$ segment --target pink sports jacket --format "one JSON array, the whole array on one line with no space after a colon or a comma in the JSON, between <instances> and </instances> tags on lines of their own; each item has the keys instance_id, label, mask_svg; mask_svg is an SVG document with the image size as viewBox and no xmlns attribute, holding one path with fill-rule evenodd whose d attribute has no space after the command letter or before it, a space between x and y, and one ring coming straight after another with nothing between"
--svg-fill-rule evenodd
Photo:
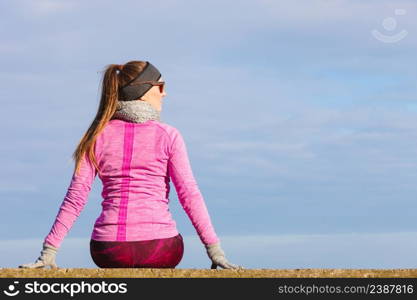
<instances>
[{"instance_id":1,"label":"pink sports jacket","mask_svg":"<svg viewBox=\"0 0 417 300\"><path fill-rule=\"evenodd\" d=\"M149 120L143 123L136 123L113 119L108 122L103 130L97 137L94 149L97 161L101 172L99 176L103 185L102 194L102 210L94 225L91 238L98 241L140 241L173 237L178 234L176 223L173 219L169 209L170 177L174 185L180 202L191 221L204 245L217 243L219 240L213 227L204 200L193 175L184 140L179 131L172 126L155 120ZM97 174L96 170L86 155L81 161L80 172L78 176L74 173L65 197L61 205L53 225L44 242L59 248L64 238L83 209L87 201L91 186Z\"/></svg>"}]
</instances>

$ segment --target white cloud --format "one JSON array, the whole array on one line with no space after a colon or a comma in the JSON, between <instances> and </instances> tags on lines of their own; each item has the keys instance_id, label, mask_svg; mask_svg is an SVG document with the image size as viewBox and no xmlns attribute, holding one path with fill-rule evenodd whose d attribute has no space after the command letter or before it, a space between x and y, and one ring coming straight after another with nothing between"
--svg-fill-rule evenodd
<instances>
[{"instance_id":1,"label":"white cloud","mask_svg":"<svg viewBox=\"0 0 417 300\"><path fill-rule=\"evenodd\" d=\"M0 193L19 192L35 192L39 191L38 187L37 186L32 184L23 184L16 182L8 182L2 181L0 184Z\"/></svg>"},{"instance_id":2,"label":"white cloud","mask_svg":"<svg viewBox=\"0 0 417 300\"><path fill-rule=\"evenodd\" d=\"M19 42L13 41L2 41L2 42L0 45L0 53L6 55L12 55L21 54L25 53L27 45L25 45Z\"/></svg>"},{"instance_id":3,"label":"white cloud","mask_svg":"<svg viewBox=\"0 0 417 300\"><path fill-rule=\"evenodd\" d=\"M36 16L42 16L60 13L73 11L77 6L77 2L72 0L23 0L21 4L21 9L23 9L26 13L30 14L30 13Z\"/></svg>"},{"instance_id":4,"label":"white cloud","mask_svg":"<svg viewBox=\"0 0 417 300\"><path fill-rule=\"evenodd\" d=\"M274 17L278 24L286 23L292 26L297 24L302 25L321 24L319 25L334 23L347 22L352 23L352 20L359 21L365 21L369 20L373 22L378 19L386 17L385 13L392 12L397 8L402 8L409 12L399 18L407 18L408 21L417 22L412 16L412 12L417 8L415 1L411 0L400 0L393 2L389 0L370 1L346 0L305 0L294 2L289 2L269 0L261 0L256 3L262 5L266 14L264 20Z\"/></svg>"}]
</instances>

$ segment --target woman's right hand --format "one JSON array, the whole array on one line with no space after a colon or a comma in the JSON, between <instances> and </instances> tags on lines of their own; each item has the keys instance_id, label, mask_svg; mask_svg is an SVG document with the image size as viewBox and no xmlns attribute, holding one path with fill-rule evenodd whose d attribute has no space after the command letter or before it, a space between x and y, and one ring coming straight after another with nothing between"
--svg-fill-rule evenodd
<instances>
[{"instance_id":1,"label":"woman's right hand","mask_svg":"<svg viewBox=\"0 0 417 300\"><path fill-rule=\"evenodd\" d=\"M56 254L58 249L46 243L43 244L43 250L42 248L41 254L38 258L34 263L30 263L19 265L19 268L48 268L46 267L54 268L58 268L55 261Z\"/></svg>"},{"instance_id":2,"label":"woman's right hand","mask_svg":"<svg viewBox=\"0 0 417 300\"><path fill-rule=\"evenodd\" d=\"M212 265L211 268L213 269L219 266L225 269L245 269L241 266L237 265L231 263L226 259L225 254L220 245L220 241L219 243L209 245L205 245L206 250L209 257L212 261Z\"/></svg>"}]
</instances>

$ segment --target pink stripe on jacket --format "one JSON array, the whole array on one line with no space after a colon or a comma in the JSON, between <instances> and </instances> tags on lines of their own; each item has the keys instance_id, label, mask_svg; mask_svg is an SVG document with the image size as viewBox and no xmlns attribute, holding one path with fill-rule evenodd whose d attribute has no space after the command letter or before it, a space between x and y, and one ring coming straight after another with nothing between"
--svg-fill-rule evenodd
<instances>
[{"instance_id":1,"label":"pink stripe on jacket","mask_svg":"<svg viewBox=\"0 0 417 300\"><path fill-rule=\"evenodd\" d=\"M172 126L155 120L149 120L143 123L133 123L122 120L115 119L108 122L102 132L98 135L95 146L95 155L101 171L100 178L103 184L102 197L102 212L95 222L91 238L98 241L138 241L173 237L177 235L178 231L169 209L170 177L174 185L180 202L196 230L203 244L208 245L219 241L211 222L209 214L203 198L192 172L184 139L178 130ZM80 168L80 172L77 176L73 174L67 193L61 205L53 225L44 242L59 248L64 238L83 209L87 201L91 186L97 174L95 169L88 158L84 156Z\"/></svg>"}]
</instances>

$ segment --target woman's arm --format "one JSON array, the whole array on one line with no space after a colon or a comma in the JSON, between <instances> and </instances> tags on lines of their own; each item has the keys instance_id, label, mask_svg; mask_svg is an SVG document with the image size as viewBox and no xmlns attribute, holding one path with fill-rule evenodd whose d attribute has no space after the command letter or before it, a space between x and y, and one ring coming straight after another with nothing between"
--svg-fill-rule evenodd
<instances>
[{"instance_id":1,"label":"woman's arm","mask_svg":"<svg viewBox=\"0 0 417 300\"><path fill-rule=\"evenodd\" d=\"M179 131L175 130L172 138L170 156L168 164L168 171L177 192L178 197L181 204L190 219L200 238L200 239L205 245L217 243L219 240L213 227L211 221L209 214L202 195L194 178L189 160L185 143L183 138Z\"/></svg>"},{"instance_id":2,"label":"woman's arm","mask_svg":"<svg viewBox=\"0 0 417 300\"><path fill-rule=\"evenodd\" d=\"M53 225L49 233L44 240L44 242L53 246L59 248L64 238L83 209L87 201L90 190L97 173L95 167L85 155L80 164L80 169L77 175L74 173L65 197L61 205Z\"/></svg>"}]
</instances>

